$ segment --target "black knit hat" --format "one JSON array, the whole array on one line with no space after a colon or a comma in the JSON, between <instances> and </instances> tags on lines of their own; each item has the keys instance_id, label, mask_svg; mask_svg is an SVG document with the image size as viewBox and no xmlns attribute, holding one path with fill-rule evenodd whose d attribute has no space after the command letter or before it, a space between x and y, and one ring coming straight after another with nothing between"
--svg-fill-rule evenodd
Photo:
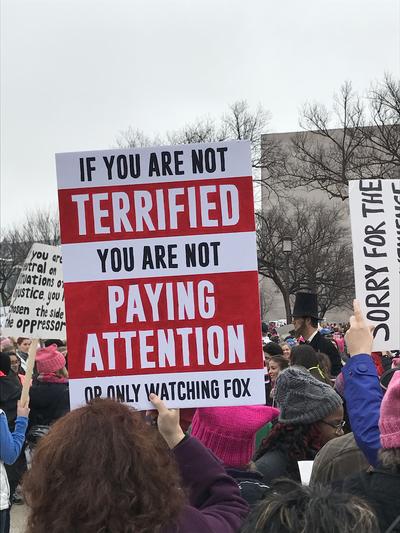
<instances>
[{"instance_id":1,"label":"black knit hat","mask_svg":"<svg viewBox=\"0 0 400 533\"><path fill-rule=\"evenodd\" d=\"M309 317L319 319L318 307L317 294L308 292L298 292L296 295L294 307L292 315L295 317Z\"/></svg>"}]
</instances>

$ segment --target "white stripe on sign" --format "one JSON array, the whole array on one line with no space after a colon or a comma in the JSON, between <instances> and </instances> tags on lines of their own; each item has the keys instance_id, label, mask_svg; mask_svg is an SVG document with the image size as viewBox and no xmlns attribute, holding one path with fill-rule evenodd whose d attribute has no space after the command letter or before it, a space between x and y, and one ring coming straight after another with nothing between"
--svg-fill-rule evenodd
<instances>
[{"instance_id":1,"label":"white stripe on sign","mask_svg":"<svg viewBox=\"0 0 400 533\"><path fill-rule=\"evenodd\" d=\"M74 282L143 278L249 271L257 271L256 240L256 232L241 232L207 235L183 236L158 238L70 244L62 245L62 251L65 283Z\"/></svg>"},{"instance_id":2,"label":"white stripe on sign","mask_svg":"<svg viewBox=\"0 0 400 533\"><path fill-rule=\"evenodd\" d=\"M400 347L400 301L399 297L400 291L400 180L375 180L353 180L349 182L349 201L351 220L356 296L367 319L375 325L373 350L377 351L396 350Z\"/></svg>"},{"instance_id":3,"label":"white stripe on sign","mask_svg":"<svg viewBox=\"0 0 400 533\"><path fill-rule=\"evenodd\" d=\"M264 369L236 370L231 371L209 372L188 372L169 374L118 376L74 379L70 379L69 384L71 408L76 408L96 397L108 397L115 398L140 410L151 409L152 405L148 400L149 394L153 392L159 395L170 408L180 407L184 401L186 408L195 407L204 407L265 404Z\"/></svg>"},{"instance_id":4,"label":"white stripe on sign","mask_svg":"<svg viewBox=\"0 0 400 533\"><path fill-rule=\"evenodd\" d=\"M248 141L226 141L228 142L127 149L117 149L105 151L98 151L56 154L58 189L67 189L160 183L247 176L251 175L251 165L249 145Z\"/></svg>"}]
</instances>

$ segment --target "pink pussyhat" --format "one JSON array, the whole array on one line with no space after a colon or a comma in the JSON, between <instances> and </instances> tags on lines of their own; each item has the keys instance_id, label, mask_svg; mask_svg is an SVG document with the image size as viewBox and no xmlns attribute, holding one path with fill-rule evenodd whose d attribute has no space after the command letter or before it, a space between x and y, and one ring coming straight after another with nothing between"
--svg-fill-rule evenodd
<instances>
[{"instance_id":1,"label":"pink pussyhat","mask_svg":"<svg viewBox=\"0 0 400 533\"><path fill-rule=\"evenodd\" d=\"M38 372L42 374L46 374L53 373L61 369L65 366L66 362L64 355L58 352L56 343L49 346L38 350L35 359Z\"/></svg>"},{"instance_id":2,"label":"pink pussyhat","mask_svg":"<svg viewBox=\"0 0 400 533\"><path fill-rule=\"evenodd\" d=\"M400 448L400 372L395 372L390 382L387 390L381 404L380 413L379 425L381 436L381 444L383 448Z\"/></svg>"},{"instance_id":3,"label":"pink pussyhat","mask_svg":"<svg viewBox=\"0 0 400 533\"><path fill-rule=\"evenodd\" d=\"M254 453L255 445L255 438L257 431L279 415L279 410L273 407L265 406L235 406L231 407L198 408L192 420L192 435L198 439L218 457L226 466L237 467L243 467L249 463Z\"/></svg>"},{"instance_id":4,"label":"pink pussyhat","mask_svg":"<svg viewBox=\"0 0 400 533\"><path fill-rule=\"evenodd\" d=\"M7 351L7 347L8 348L14 349L14 344L11 338L7 337L3 338L2 336L0 343L0 350L3 351Z\"/></svg>"}]
</instances>

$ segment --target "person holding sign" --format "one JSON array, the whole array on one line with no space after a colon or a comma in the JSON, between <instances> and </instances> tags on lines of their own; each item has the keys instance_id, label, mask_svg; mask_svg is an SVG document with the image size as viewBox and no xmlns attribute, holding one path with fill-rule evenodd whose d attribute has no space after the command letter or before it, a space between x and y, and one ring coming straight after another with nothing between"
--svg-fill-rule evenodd
<instances>
[{"instance_id":1,"label":"person holding sign","mask_svg":"<svg viewBox=\"0 0 400 533\"><path fill-rule=\"evenodd\" d=\"M30 508L27 532L32 533L47 531L54 533L74 532L91 533L96 531L119 532L149 532L172 533L177 531L195 533L236 533L248 512L247 504L240 496L239 488L216 458L197 440L184 434L179 424L179 410L169 410L157 396L151 395L150 400L158 413L158 431L146 424L140 414L127 406L109 399L97 399L85 406L72 411L53 425L49 432L38 444L31 470L27 473L24 484L26 498Z\"/></svg>"},{"instance_id":2,"label":"person holding sign","mask_svg":"<svg viewBox=\"0 0 400 533\"><path fill-rule=\"evenodd\" d=\"M10 465L14 463L20 455L25 438L25 434L28 423L28 418L29 410L28 406L19 402L17 409L17 416L15 424L15 429L12 434L8 427L7 418L3 410L0 409L0 533L8 533L10 526L10 518L9 514L10 506L10 489L4 463Z\"/></svg>"},{"instance_id":3,"label":"person holding sign","mask_svg":"<svg viewBox=\"0 0 400 533\"><path fill-rule=\"evenodd\" d=\"M66 363L64 355L57 350L56 343L45 348L39 349L36 355L36 366L39 373L38 378L30 390L30 405L31 409L30 418L30 427L37 425L49 425L59 418L67 413L70 409L69 398L68 373L65 367Z\"/></svg>"}]
</instances>

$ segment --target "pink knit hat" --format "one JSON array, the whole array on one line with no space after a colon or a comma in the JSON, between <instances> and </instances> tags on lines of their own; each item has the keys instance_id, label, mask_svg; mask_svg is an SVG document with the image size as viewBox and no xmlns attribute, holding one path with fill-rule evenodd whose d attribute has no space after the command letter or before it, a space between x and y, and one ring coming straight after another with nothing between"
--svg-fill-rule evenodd
<instances>
[{"instance_id":1,"label":"pink knit hat","mask_svg":"<svg viewBox=\"0 0 400 533\"><path fill-rule=\"evenodd\" d=\"M226 466L239 467L248 464L254 453L256 432L279 415L279 410L273 407L265 406L234 406L230 407L198 408L192 420L192 435L198 439L218 457Z\"/></svg>"},{"instance_id":2,"label":"pink knit hat","mask_svg":"<svg viewBox=\"0 0 400 533\"><path fill-rule=\"evenodd\" d=\"M400 372L395 372L390 382L387 390L381 404L380 413L379 425L381 436L381 444L383 448L400 448Z\"/></svg>"},{"instance_id":3,"label":"pink knit hat","mask_svg":"<svg viewBox=\"0 0 400 533\"><path fill-rule=\"evenodd\" d=\"M38 350L36 356L36 363L37 369L39 373L52 373L63 368L65 366L66 362L64 355L57 351L57 344L53 344L49 346Z\"/></svg>"}]
</instances>

